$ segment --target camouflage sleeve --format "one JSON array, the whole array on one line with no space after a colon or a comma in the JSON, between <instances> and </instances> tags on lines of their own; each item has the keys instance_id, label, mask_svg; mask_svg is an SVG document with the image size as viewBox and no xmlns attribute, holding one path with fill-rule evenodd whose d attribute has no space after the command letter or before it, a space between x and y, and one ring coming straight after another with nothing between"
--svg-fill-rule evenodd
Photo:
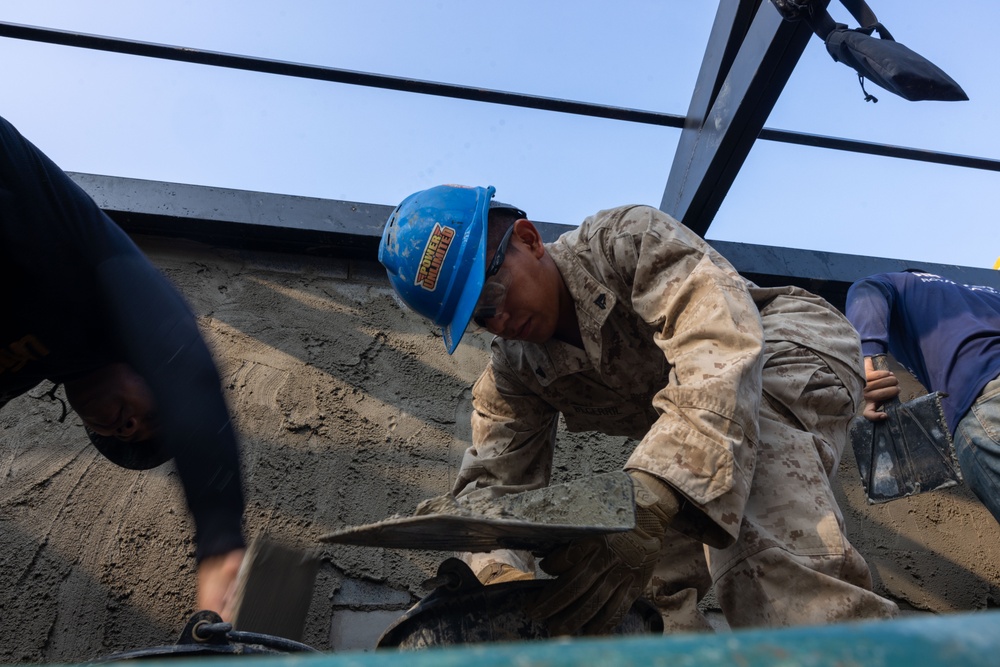
<instances>
[{"instance_id":1,"label":"camouflage sleeve","mask_svg":"<svg viewBox=\"0 0 1000 667\"><path fill-rule=\"evenodd\" d=\"M495 353L489 365L473 387L472 446L466 451L453 491L456 496L489 486L497 496L547 486L551 475L553 452L558 422L558 412L521 384L500 355Z\"/></svg>"},{"instance_id":2,"label":"camouflage sleeve","mask_svg":"<svg viewBox=\"0 0 1000 667\"><path fill-rule=\"evenodd\" d=\"M653 398L653 405L659 416L630 457L625 468L642 470L668 481L694 505L685 512L698 527L699 538L718 546L736 539L752 479L758 435L757 416L760 402L763 335L758 311L741 277L730 264L687 228L656 209L641 206L626 214L631 221L606 240L605 251L618 276L630 291L626 296L637 316L653 328L653 342L670 364L669 381Z\"/></svg>"}]
</instances>

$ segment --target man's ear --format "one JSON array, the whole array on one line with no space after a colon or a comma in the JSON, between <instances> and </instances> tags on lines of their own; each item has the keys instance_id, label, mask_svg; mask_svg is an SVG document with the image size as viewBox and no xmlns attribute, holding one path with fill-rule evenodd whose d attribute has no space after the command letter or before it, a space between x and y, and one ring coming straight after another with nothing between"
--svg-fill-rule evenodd
<instances>
[{"instance_id":1,"label":"man's ear","mask_svg":"<svg viewBox=\"0 0 1000 667\"><path fill-rule=\"evenodd\" d=\"M526 248L536 259L542 257L545 253L545 249L540 234L531 221L525 218L520 218L514 224L514 234Z\"/></svg>"}]
</instances>

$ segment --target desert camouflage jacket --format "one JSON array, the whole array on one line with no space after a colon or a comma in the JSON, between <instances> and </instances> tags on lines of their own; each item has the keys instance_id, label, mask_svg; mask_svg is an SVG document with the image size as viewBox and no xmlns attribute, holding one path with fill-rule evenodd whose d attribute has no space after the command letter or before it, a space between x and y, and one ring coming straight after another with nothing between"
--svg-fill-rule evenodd
<instances>
[{"instance_id":1,"label":"desert camouflage jacket","mask_svg":"<svg viewBox=\"0 0 1000 667\"><path fill-rule=\"evenodd\" d=\"M830 324L853 331L841 315L822 299L794 287L760 288L744 280L722 256L686 227L652 207L630 206L600 212L547 246L576 304L584 350L554 339L543 345L495 338L490 363L474 387L473 445L466 453L454 490L456 494L491 486L499 494L546 486L550 478L559 416L563 416L567 429L625 436L639 441L624 468L643 470L666 480L685 497L684 513L699 538L722 545L736 537L752 479L755 460L763 364L767 356L766 341L788 340L817 350L839 370L859 374L860 356L856 337L829 336Z\"/></svg>"}]
</instances>

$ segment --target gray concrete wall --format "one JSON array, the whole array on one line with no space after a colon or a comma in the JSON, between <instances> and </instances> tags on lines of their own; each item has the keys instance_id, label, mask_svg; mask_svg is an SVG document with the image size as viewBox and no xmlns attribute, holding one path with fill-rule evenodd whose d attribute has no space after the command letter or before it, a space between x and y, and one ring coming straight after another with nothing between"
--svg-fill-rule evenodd
<instances>
[{"instance_id":1,"label":"gray concrete wall","mask_svg":"<svg viewBox=\"0 0 1000 667\"><path fill-rule=\"evenodd\" d=\"M447 492L469 435L469 389L485 362L485 338L470 336L453 357L446 354L435 329L397 304L378 265L209 249L192 244L139 238L144 249L189 298L216 358L243 444L248 536L264 534L320 553L322 559L303 641L323 650L371 647L380 630L424 593L420 583L434 575L442 554L324 545L317 538L332 530L410 512L421 499ZM89 447L74 413L64 416L61 389L53 401L44 395L52 387L43 385L0 409L0 597L1 662L79 662L114 652L174 643L193 608L195 580L190 525L174 471L169 467L139 474L114 467ZM1000 528L965 489L954 489L874 507L866 506L849 451L842 463L838 488L853 541L873 565L879 590L910 608L945 613L1000 605ZM631 446L625 439L562 433L555 468L556 480L620 468Z\"/></svg>"}]
</instances>

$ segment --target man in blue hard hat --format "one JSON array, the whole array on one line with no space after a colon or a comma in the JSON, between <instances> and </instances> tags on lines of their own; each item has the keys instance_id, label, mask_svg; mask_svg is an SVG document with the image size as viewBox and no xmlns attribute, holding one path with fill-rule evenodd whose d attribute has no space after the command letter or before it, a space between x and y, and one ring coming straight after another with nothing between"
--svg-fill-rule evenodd
<instances>
[{"instance_id":1,"label":"man in blue hard hat","mask_svg":"<svg viewBox=\"0 0 1000 667\"><path fill-rule=\"evenodd\" d=\"M624 466L634 483L637 523L633 531L577 541L546 555L539 566L555 577L531 611L557 633L602 633L612 629L644 591L661 609L668 630L709 629L696 604L712 583L731 627L792 625L895 616L896 605L872 592L869 567L846 538L842 517L830 487L863 386L858 337L844 317L819 297L793 287L762 289L744 280L727 261L690 230L656 209L633 205L599 212L552 243L543 243L538 230L520 209L493 201L494 189L440 186L412 194L395 209L384 230L379 255L394 289L411 308L441 326L447 351L453 352L471 322L494 334L489 365L473 388L472 445L466 452L453 492L458 495L487 487L499 495L548 485L560 416L570 431L595 431L636 440ZM492 583L533 576L533 565L521 554L507 552L469 557L481 581Z\"/></svg>"}]
</instances>

